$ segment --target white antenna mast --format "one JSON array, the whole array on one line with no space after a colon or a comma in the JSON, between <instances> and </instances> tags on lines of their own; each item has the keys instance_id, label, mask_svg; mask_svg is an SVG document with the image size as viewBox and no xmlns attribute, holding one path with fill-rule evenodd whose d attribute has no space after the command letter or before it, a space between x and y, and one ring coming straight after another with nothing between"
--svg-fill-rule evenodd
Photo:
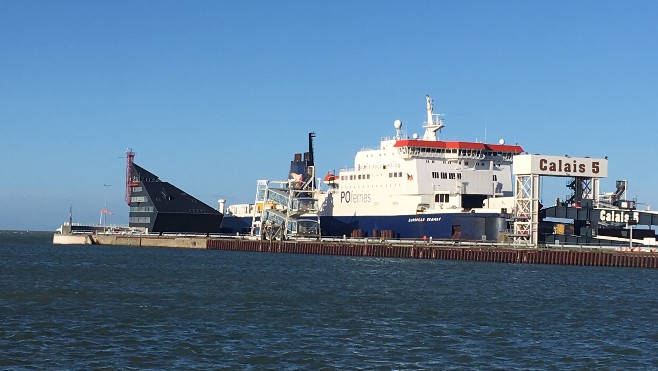
<instances>
[{"instance_id":1,"label":"white antenna mast","mask_svg":"<svg viewBox=\"0 0 658 371\"><path fill-rule=\"evenodd\" d=\"M435 133L444 127L443 120L440 114L433 114L433 102L429 95L426 95L427 113L427 122L423 127L426 129L422 140L433 141L439 140L438 139Z\"/></svg>"}]
</instances>

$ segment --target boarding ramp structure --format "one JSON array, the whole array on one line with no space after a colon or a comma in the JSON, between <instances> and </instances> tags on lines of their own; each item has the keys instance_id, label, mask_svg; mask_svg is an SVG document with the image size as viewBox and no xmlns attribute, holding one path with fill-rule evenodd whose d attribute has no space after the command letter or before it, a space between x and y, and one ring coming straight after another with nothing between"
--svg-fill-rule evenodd
<instances>
[{"instance_id":1,"label":"boarding ramp structure","mask_svg":"<svg viewBox=\"0 0 658 371\"><path fill-rule=\"evenodd\" d=\"M256 196L257 214L254 215L252 223L251 234L267 240L284 240L298 238L309 238L318 239L321 235L318 202L315 196L314 182L305 183L291 179L287 181L258 180Z\"/></svg>"},{"instance_id":2,"label":"boarding ramp structure","mask_svg":"<svg viewBox=\"0 0 658 371\"><path fill-rule=\"evenodd\" d=\"M316 133L310 132L308 136L308 152L295 154L291 163L287 181L280 181L258 180L255 205L256 209L253 215L251 234L267 240L298 238L310 238L319 239L321 235L319 211L317 196L319 192L315 176L313 140Z\"/></svg>"}]
</instances>

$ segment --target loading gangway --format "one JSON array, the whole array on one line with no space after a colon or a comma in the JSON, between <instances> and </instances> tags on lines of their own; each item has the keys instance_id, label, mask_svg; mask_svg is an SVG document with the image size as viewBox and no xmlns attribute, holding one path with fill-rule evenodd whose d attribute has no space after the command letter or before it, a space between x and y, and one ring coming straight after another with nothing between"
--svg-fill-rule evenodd
<instances>
[{"instance_id":1,"label":"loading gangway","mask_svg":"<svg viewBox=\"0 0 658 371\"><path fill-rule=\"evenodd\" d=\"M283 181L259 180L256 193L256 201L257 209L252 221L252 236L258 236L264 239L272 240L276 239L313 238L320 238L321 233L318 202L315 196L316 190L313 182L302 183L294 180Z\"/></svg>"}]
</instances>

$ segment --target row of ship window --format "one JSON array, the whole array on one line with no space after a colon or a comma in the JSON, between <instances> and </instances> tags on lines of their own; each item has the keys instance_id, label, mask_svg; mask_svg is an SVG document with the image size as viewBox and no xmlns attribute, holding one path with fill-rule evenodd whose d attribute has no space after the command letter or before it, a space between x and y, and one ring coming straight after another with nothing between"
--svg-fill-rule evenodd
<instances>
[{"instance_id":1,"label":"row of ship window","mask_svg":"<svg viewBox=\"0 0 658 371\"><path fill-rule=\"evenodd\" d=\"M444 160L440 162L443 164L449 163L450 164L456 163L457 164L462 164L462 163L467 166L469 165L469 161L460 161L462 160L456 161L447 161L447 162ZM484 162L475 162L475 166L484 166L487 164ZM436 160L426 160L426 163L435 163L438 161Z\"/></svg>"},{"instance_id":2,"label":"row of ship window","mask_svg":"<svg viewBox=\"0 0 658 371\"><path fill-rule=\"evenodd\" d=\"M461 179L461 173L456 173L438 172L432 172L432 178L437 179Z\"/></svg>"},{"instance_id":3,"label":"row of ship window","mask_svg":"<svg viewBox=\"0 0 658 371\"><path fill-rule=\"evenodd\" d=\"M457 173L437 172L432 172L432 178L437 179L459 179L463 178L461 173ZM493 173L493 181L497 181L497 175Z\"/></svg>"},{"instance_id":4,"label":"row of ship window","mask_svg":"<svg viewBox=\"0 0 658 371\"><path fill-rule=\"evenodd\" d=\"M422 153L457 154L457 153L461 156L501 156L504 158L511 158L515 153L489 151L471 150L444 149L440 148L416 147L404 147L399 150L404 153Z\"/></svg>"},{"instance_id":5,"label":"row of ship window","mask_svg":"<svg viewBox=\"0 0 658 371\"><path fill-rule=\"evenodd\" d=\"M340 177L341 180L365 180L370 179L370 174L358 174L356 175L348 175L350 176L345 175ZM402 177L402 172L393 172L388 174L389 178L393 178Z\"/></svg>"},{"instance_id":6,"label":"row of ship window","mask_svg":"<svg viewBox=\"0 0 658 371\"><path fill-rule=\"evenodd\" d=\"M437 179L461 179L463 174L459 173L435 172L432 172L432 178ZM370 179L370 174L360 174L358 175L344 175L339 178L342 180L363 180ZM402 172L394 172L389 174L389 178L393 178L402 177ZM497 181L497 175L493 174L493 181Z\"/></svg>"},{"instance_id":7,"label":"row of ship window","mask_svg":"<svg viewBox=\"0 0 658 371\"><path fill-rule=\"evenodd\" d=\"M360 174L356 175L348 175L350 176L344 175L339 178L342 180L362 180L370 179L370 174Z\"/></svg>"},{"instance_id":8,"label":"row of ship window","mask_svg":"<svg viewBox=\"0 0 658 371\"><path fill-rule=\"evenodd\" d=\"M432 171L432 178L437 179L462 179L462 173L452 173L444 172ZM357 180L370 179L370 174L360 174L356 175L341 175L339 180ZM388 173L388 178L402 178L402 172L395 172L393 173ZM493 178L494 182L498 180L498 177L494 173Z\"/></svg>"}]
</instances>

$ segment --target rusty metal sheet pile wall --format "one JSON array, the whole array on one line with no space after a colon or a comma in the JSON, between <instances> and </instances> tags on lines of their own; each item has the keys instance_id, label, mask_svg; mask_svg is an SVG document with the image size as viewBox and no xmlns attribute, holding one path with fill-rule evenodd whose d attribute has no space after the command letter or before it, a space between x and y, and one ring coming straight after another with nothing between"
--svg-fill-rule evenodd
<instances>
[{"instance_id":1,"label":"rusty metal sheet pile wall","mask_svg":"<svg viewBox=\"0 0 658 371\"><path fill-rule=\"evenodd\" d=\"M575 250L529 249L474 247L445 247L421 245L332 243L320 242L296 242L208 239L206 247L211 250L225 250L282 253L308 254L401 258L428 259L462 260L492 262L539 264L593 266L635 267L652 268L658 268L658 253L636 253L596 250Z\"/></svg>"}]
</instances>

